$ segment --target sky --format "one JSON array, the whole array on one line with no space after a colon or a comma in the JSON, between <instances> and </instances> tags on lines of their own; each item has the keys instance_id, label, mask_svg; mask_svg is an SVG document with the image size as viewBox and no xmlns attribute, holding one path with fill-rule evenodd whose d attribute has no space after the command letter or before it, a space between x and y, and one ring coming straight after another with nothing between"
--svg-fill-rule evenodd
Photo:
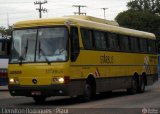
<instances>
[{"instance_id":1,"label":"sky","mask_svg":"<svg viewBox=\"0 0 160 114\"><path fill-rule=\"evenodd\" d=\"M47 13L43 13L42 16L42 18L47 18L60 17L69 15L73 15L75 14L72 12L76 12L79 10L76 8L71 6L76 5L83 5L88 6L81 9L81 12L84 12L88 14L86 15L93 16L101 18L104 18L104 11L100 8L109 8L105 10L106 19L109 20L114 20L114 19L117 15L119 13L123 11L127 10L127 6L126 8L127 2L130 0L47 0L47 3L42 5L42 7L47 9L48 11ZM38 6L40 5L34 5L34 2L39 1L43 2L45 0L0 0L0 26L8 27L6 26L11 25L12 25L16 22L26 20L34 19L38 19L39 17L39 12L35 9L40 7Z\"/></svg>"}]
</instances>

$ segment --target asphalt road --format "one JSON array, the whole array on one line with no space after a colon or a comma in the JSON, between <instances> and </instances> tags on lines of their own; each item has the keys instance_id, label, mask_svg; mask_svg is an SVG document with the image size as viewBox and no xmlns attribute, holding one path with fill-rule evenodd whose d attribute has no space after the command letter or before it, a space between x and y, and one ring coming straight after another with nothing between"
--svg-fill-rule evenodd
<instances>
[{"instance_id":1,"label":"asphalt road","mask_svg":"<svg viewBox=\"0 0 160 114\"><path fill-rule=\"evenodd\" d=\"M91 114L89 113L95 114L99 113L100 114L160 114L160 81L159 81L154 84L154 85L147 87L145 92L140 94L130 95L127 94L125 90L117 91L112 92L114 93L106 94L97 94L95 98L92 101L84 103L79 98L61 97L54 97L48 98L46 102L43 104L35 104L32 98L22 97L13 97L9 95L8 91L0 91L0 106L1 108L0 113L6 114L7 112L10 108L14 109L13 114L15 110L16 109L26 109L27 107L28 111L24 113L36 113L34 112L41 110L39 109L43 109L42 112L37 112L38 114L42 113L47 114L45 113L65 114ZM35 109L34 111L32 110L31 109ZM9 113L11 113L12 112L8 112ZM31 110L30 112L29 109Z\"/></svg>"}]
</instances>

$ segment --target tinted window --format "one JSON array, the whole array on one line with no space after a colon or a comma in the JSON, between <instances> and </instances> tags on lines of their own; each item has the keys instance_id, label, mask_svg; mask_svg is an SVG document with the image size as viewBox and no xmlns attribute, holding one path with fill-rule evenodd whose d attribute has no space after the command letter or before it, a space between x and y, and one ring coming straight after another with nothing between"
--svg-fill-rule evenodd
<instances>
[{"instance_id":1,"label":"tinted window","mask_svg":"<svg viewBox=\"0 0 160 114\"><path fill-rule=\"evenodd\" d=\"M106 49L106 44L105 33L97 31L94 31L94 38L95 42L94 40L95 44L96 49Z\"/></svg>"},{"instance_id":2,"label":"tinted window","mask_svg":"<svg viewBox=\"0 0 160 114\"><path fill-rule=\"evenodd\" d=\"M4 56L4 57L9 55L10 51L10 40L8 39L0 39L0 56Z\"/></svg>"},{"instance_id":3,"label":"tinted window","mask_svg":"<svg viewBox=\"0 0 160 114\"><path fill-rule=\"evenodd\" d=\"M1 41L0 44L0 55L5 55L5 52L3 50L3 45Z\"/></svg>"},{"instance_id":4,"label":"tinted window","mask_svg":"<svg viewBox=\"0 0 160 114\"><path fill-rule=\"evenodd\" d=\"M139 39L140 43L140 51L143 52L147 52L148 48L147 47L147 40L145 39Z\"/></svg>"},{"instance_id":5,"label":"tinted window","mask_svg":"<svg viewBox=\"0 0 160 114\"><path fill-rule=\"evenodd\" d=\"M71 30L71 61L75 61L76 60L78 56L80 51L79 44L78 30L78 28L74 27L72 27Z\"/></svg>"},{"instance_id":6,"label":"tinted window","mask_svg":"<svg viewBox=\"0 0 160 114\"><path fill-rule=\"evenodd\" d=\"M156 53L156 42L153 40L148 40L148 49L149 53Z\"/></svg>"},{"instance_id":7,"label":"tinted window","mask_svg":"<svg viewBox=\"0 0 160 114\"><path fill-rule=\"evenodd\" d=\"M139 43L137 38L131 37L130 40L130 44L131 48L130 46L131 51L136 52L140 51L139 50L139 44L137 43Z\"/></svg>"},{"instance_id":8,"label":"tinted window","mask_svg":"<svg viewBox=\"0 0 160 114\"><path fill-rule=\"evenodd\" d=\"M119 39L120 43L119 46L120 44L120 49L123 51L129 51L129 40L127 36L119 35Z\"/></svg>"},{"instance_id":9,"label":"tinted window","mask_svg":"<svg viewBox=\"0 0 160 114\"><path fill-rule=\"evenodd\" d=\"M83 42L83 45L85 49L93 49L94 48L93 43L92 35L92 31L87 29L81 29L81 33Z\"/></svg>"},{"instance_id":10,"label":"tinted window","mask_svg":"<svg viewBox=\"0 0 160 114\"><path fill-rule=\"evenodd\" d=\"M118 34L111 33L106 34L108 35L108 40L109 50L120 50L119 41L117 35Z\"/></svg>"}]
</instances>

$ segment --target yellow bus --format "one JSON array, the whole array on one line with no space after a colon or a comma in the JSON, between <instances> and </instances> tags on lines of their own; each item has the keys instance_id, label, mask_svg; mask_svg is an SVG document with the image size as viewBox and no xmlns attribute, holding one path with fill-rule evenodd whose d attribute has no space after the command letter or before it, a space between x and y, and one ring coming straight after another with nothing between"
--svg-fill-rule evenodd
<instances>
[{"instance_id":1,"label":"yellow bus","mask_svg":"<svg viewBox=\"0 0 160 114\"><path fill-rule=\"evenodd\" d=\"M156 39L154 34L126 28L120 27L115 23L113 22L88 16L70 16L58 18L33 20L18 22L14 25L11 54L9 68L9 91L12 96L23 96L32 97L36 103L44 102L47 97L56 96L82 96L86 102L88 101L97 93L121 89L126 89L129 93L134 94L138 92L145 92L145 85L150 85L158 80L157 65L157 58Z\"/></svg>"}]
</instances>

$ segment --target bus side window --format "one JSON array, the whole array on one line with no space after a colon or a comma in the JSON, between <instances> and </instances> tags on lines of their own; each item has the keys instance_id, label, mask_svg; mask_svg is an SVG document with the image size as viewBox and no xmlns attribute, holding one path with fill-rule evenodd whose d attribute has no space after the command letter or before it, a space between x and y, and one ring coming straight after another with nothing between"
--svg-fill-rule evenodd
<instances>
[{"instance_id":1,"label":"bus side window","mask_svg":"<svg viewBox=\"0 0 160 114\"><path fill-rule=\"evenodd\" d=\"M71 41L71 61L74 62L75 62L78 56L80 51L79 44L78 30L78 28L76 27L71 27L71 33L70 31Z\"/></svg>"},{"instance_id":2,"label":"bus side window","mask_svg":"<svg viewBox=\"0 0 160 114\"><path fill-rule=\"evenodd\" d=\"M7 42L7 53L6 51L7 57L10 53L11 45L11 41L9 39Z\"/></svg>"},{"instance_id":3,"label":"bus side window","mask_svg":"<svg viewBox=\"0 0 160 114\"><path fill-rule=\"evenodd\" d=\"M121 51L127 52L128 50L129 52L129 41L128 36L123 35L119 35L120 40L118 41L120 41L120 45Z\"/></svg>"},{"instance_id":4,"label":"bus side window","mask_svg":"<svg viewBox=\"0 0 160 114\"><path fill-rule=\"evenodd\" d=\"M2 42L2 51L5 51L6 43L6 41L4 39Z\"/></svg>"},{"instance_id":5,"label":"bus side window","mask_svg":"<svg viewBox=\"0 0 160 114\"><path fill-rule=\"evenodd\" d=\"M147 39L141 39L143 38L139 39L140 41L140 51L143 53L147 53L148 49L147 48Z\"/></svg>"},{"instance_id":6,"label":"bus side window","mask_svg":"<svg viewBox=\"0 0 160 114\"><path fill-rule=\"evenodd\" d=\"M139 42L137 38L135 37L130 37L130 41L131 49L132 52L139 52L140 51L139 46Z\"/></svg>"},{"instance_id":7,"label":"bus side window","mask_svg":"<svg viewBox=\"0 0 160 114\"><path fill-rule=\"evenodd\" d=\"M113 33L109 33L107 34L108 36L108 40L109 50L119 51L120 50L119 41L117 34Z\"/></svg>"},{"instance_id":8,"label":"bus side window","mask_svg":"<svg viewBox=\"0 0 160 114\"><path fill-rule=\"evenodd\" d=\"M156 53L156 42L153 40L148 39L148 49L149 53Z\"/></svg>"},{"instance_id":9,"label":"bus side window","mask_svg":"<svg viewBox=\"0 0 160 114\"><path fill-rule=\"evenodd\" d=\"M96 50L106 50L107 49L106 45L107 47L106 43L105 34L104 32L97 31L95 31L93 32L94 36L94 41L95 39L94 43L95 41L95 46Z\"/></svg>"},{"instance_id":10,"label":"bus side window","mask_svg":"<svg viewBox=\"0 0 160 114\"><path fill-rule=\"evenodd\" d=\"M93 38L92 30L87 29L83 28L81 28L81 33L83 44L84 49L95 49Z\"/></svg>"}]
</instances>

